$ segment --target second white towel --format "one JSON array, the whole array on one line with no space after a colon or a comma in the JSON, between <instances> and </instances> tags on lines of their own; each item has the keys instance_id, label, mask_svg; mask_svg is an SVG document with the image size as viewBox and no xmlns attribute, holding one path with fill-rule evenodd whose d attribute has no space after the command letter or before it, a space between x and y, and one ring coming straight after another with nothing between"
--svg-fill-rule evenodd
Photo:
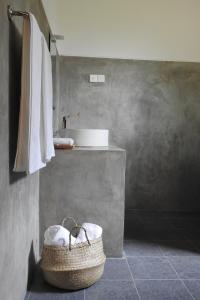
<instances>
[{"instance_id":1,"label":"second white towel","mask_svg":"<svg viewBox=\"0 0 200 300\"><path fill-rule=\"evenodd\" d=\"M86 230L88 238L91 241L100 238L102 235L102 228L98 225L90 223L83 223L82 226ZM85 231L81 228L79 233L75 242L76 244L78 243L82 243L87 241L85 234Z\"/></svg>"}]
</instances>

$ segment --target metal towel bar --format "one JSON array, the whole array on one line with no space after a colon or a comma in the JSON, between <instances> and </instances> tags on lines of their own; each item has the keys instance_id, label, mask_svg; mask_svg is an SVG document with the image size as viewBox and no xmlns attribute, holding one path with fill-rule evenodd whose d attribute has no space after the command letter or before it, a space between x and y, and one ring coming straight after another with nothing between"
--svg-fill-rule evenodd
<instances>
[{"instance_id":1,"label":"metal towel bar","mask_svg":"<svg viewBox=\"0 0 200 300\"><path fill-rule=\"evenodd\" d=\"M15 16L23 16L21 17L25 16L29 16L29 13L24 11L16 11L12 9L10 5L8 5L7 8L7 12L9 20L12 20L12 17Z\"/></svg>"}]
</instances>

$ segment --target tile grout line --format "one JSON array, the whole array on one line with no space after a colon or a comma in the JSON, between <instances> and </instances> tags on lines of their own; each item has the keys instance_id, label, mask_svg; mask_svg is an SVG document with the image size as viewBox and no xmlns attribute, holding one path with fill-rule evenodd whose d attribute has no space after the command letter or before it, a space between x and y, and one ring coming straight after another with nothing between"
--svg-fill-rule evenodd
<instances>
[{"instance_id":1,"label":"tile grout line","mask_svg":"<svg viewBox=\"0 0 200 300\"><path fill-rule=\"evenodd\" d=\"M199 257L199 254L192 254L190 255L147 255L149 256L145 255L141 255L127 256L129 258L168 258L173 257L171 258L182 257L186 258L195 257Z\"/></svg>"},{"instance_id":2,"label":"tile grout line","mask_svg":"<svg viewBox=\"0 0 200 300\"><path fill-rule=\"evenodd\" d=\"M125 257L126 261L130 275L131 275L133 285L135 289L139 299L141 300L141 298L138 290L133 276L131 271L126 255Z\"/></svg>"},{"instance_id":3,"label":"tile grout line","mask_svg":"<svg viewBox=\"0 0 200 300\"><path fill-rule=\"evenodd\" d=\"M169 264L176 274L178 278L181 282L189 294L192 298L192 299L197 300L195 298L191 293L185 284L184 281L179 275L172 263L170 262L169 257L166 256L166 260L167 260Z\"/></svg>"},{"instance_id":4,"label":"tile grout line","mask_svg":"<svg viewBox=\"0 0 200 300\"><path fill-rule=\"evenodd\" d=\"M136 281L179 281L182 279L180 278L172 278L174 279L166 278L158 278L160 279L156 278L137 278ZM130 282L133 280L131 279L132 280L118 279L102 279L104 280L100 280L100 282L111 282L109 281L114 282ZM200 279L184 279L184 281L199 281L200 283Z\"/></svg>"},{"instance_id":5,"label":"tile grout line","mask_svg":"<svg viewBox=\"0 0 200 300\"><path fill-rule=\"evenodd\" d=\"M168 279L166 278L162 279L150 278L144 279L146 278L137 278L136 281L181 281L181 280L180 278ZM194 279L190 280L191 279L187 279L184 281L200 281L200 279L198 280ZM113 281L115 281L114 279Z\"/></svg>"},{"instance_id":6,"label":"tile grout line","mask_svg":"<svg viewBox=\"0 0 200 300\"><path fill-rule=\"evenodd\" d=\"M158 245L161 255L162 258L165 256L164 251L163 251L161 246L159 245Z\"/></svg>"},{"instance_id":7,"label":"tile grout line","mask_svg":"<svg viewBox=\"0 0 200 300\"><path fill-rule=\"evenodd\" d=\"M100 282L106 282L104 281L110 282L108 281L115 282L131 282L132 281L132 277L129 281L129 279L100 279Z\"/></svg>"}]
</instances>

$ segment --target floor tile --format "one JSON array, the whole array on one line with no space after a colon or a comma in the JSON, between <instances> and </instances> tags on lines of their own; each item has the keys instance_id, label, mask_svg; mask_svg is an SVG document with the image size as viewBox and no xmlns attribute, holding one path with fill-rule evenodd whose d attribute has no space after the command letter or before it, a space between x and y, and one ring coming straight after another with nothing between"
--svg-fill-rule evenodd
<instances>
[{"instance_id":1,"label":"floor tile","mask_svg":"<svg viewBox=\"0 0 200 300\"><path fill-rule=\"evenodd\" d=\"M181 281L177 280L136 280L136 286L138 290L140 297L141 300L189 300L193 298L191 296Z\"/></svg>"},{"instance_id":2,"label":"floor tile","mask_svg":"<svg viewBox=\"0 0 200 300\"><path fill-rule=\"evenodd\" d=\"M161 256L162 254L160 247L159 247L158 243L150 241L134 240L125 240L124 245L124 249L126 256Z\"/></svg>"},{"instance_id":3,"label":"floor tile","mask_svg":"<svg viewBox=\"0 0 200 300\"><path fill-rule=\"evenodd\" d=\"M133 284L133 282L123 281L100 281L91 287L85 290L86 295L86 299L84 300L139 300L136 290Z\"/></svg>"},{"instance_id":4,"label":"floor tile","mask_svg":"<svg viewBox=\"0 0 200 300\"><path fill-rule=\"evenodd\" d=\"M66 292L58 292L60 291L54 292L50 291L42 292L37 292L35 291L30 293L30 296L28 300L84 300L84 291L82 290L80 291L70 292L64 291Z\"/></svg>"},{"instance_id":5,"label":"floor tile","mask_svg":"<svg viewBox=\"0 0 200 300\"><path fill-rule=\"evenodd\" d=\"M44 281L40 270L39 270L36 275L31 288L30 293L28 300L84 300L84 291L82 290L73 292L61 289L59 289L50 285Z\"/></svg>"},{"instance_id":6,"label":"floor tile","mask_svg":"<svg viewBox=\"0 0 200 300\"><path fill-rule=\"evenodd\" d=\"M180 278L185 279L200 279L200 256L179 256L175 257L168 257L168 258L178 274Z\"/></svg>"},{"instance_id":7,"label":"floor tile","mask_svg":"<svg viewBox=\"0 0 200 300\"><path fill-rule=\"evenodd\" d=\"M200 281L198 280L184 280L184 284L186 285L190 292L193 296L196 299L200 299Z\"/></svg>"},{"instance_id":8,"label":"floor tile","mask_svg":"<svg viewBox=\"0 0 200 300\"><path fill-rule=\"evenodd\" d=\"M105 264L104 273L101 279L104 280L131 280L131 274L130 274L126 259L107 259Z\"/></svg>"},{"instance_id":9,"label":"floor tile","mask_svg":"<svg viewBox=\"0 0 200 300\"><path fill-rule=\"evenodd\" d=\"M170 265L166 258L158 257L142 257L144 258L138 257L128 257L127 259L134 279L176 279L177 277L176 273Z\"/></svg>"},{"instance_id":10,"label":"floor tile","mask_svg":"<svg viewBox=\"0 0 200 300\"><path fill-rule=\"evenodd\" d=\"M200 254L200 250L197 247L194 242L185 240L178 240L174 241L175 240L171 241L160 242L160 245L163 255L168 256L183 256L198 255Z\"/></svg>"}]
</instances>

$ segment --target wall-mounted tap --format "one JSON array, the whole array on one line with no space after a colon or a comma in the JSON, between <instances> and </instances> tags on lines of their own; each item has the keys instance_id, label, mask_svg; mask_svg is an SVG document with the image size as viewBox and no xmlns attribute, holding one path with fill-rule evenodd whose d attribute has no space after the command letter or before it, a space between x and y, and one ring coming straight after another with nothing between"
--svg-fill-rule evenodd
<instances>
[{"instance_id":1,"label":"wall-mounted tap","mask_svg":"<svg viewBox=\"0 0 200 300\"><path fill-rule=\"evenodd\" d=\"M63 123L63 129L66 129L66 116L63 116L62 125Z\"/></svg>"}]
</instances>

